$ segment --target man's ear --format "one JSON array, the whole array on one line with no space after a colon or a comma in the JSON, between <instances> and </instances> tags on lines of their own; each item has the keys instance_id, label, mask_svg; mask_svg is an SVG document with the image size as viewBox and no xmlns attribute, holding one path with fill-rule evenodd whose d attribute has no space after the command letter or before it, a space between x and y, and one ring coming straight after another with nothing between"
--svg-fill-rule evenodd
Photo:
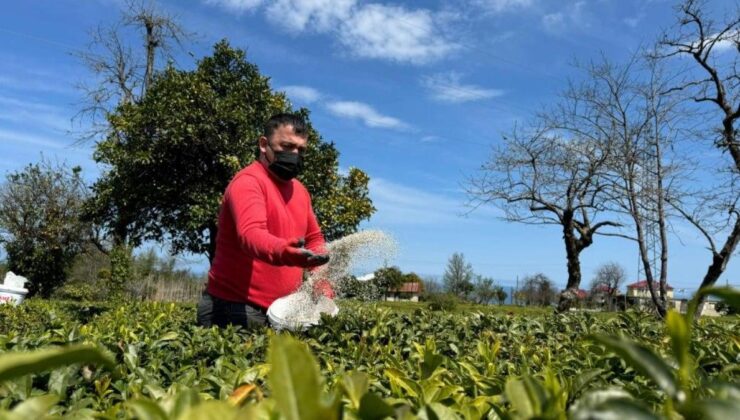
<instances>
[{"instance_id":1,"label":"man's ear","mask_svg":"<svg viewBox=\"0 0 740 420\"><path fill-rule=\"evenodd\" d=\"M258 140L260 150L262 154L266 154L268 145L268 140L265 136L261 136Z\"/></svg>"}]
</instances>

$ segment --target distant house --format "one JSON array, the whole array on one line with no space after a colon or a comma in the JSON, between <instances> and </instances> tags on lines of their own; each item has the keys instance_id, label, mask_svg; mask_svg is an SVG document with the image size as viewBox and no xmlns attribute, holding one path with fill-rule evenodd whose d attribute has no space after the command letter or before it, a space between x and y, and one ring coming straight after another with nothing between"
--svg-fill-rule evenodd
<instances>
[{"instance_id":1,"label":"distant house","mask_svg":"<svg viewBox=\"0 0 740 420\"><path fill-rule=\"evenodd\" d=\"M646 279L627 285L627 291L626 296L629 303L635 305L646 307L651 307L652 305L651 296ZM674 300L674 288L670 284L666 283L665 287L666 293L667 307L680 311L682 310L682 304L681 300ZM659 293L659 281L653 281L653 289L657 296Z\"/></svg>"},{"instance_id":2,"label":"distant house","mask_svg":"<svg viewBox=\"0 0 740 420\"><path fill-rule=\"evenodd\" d=\"M608 306L609 309L618 308L624 309L624 299L621 292L612 288L605 284L595 286L591 291L590 296L591 301L594 305L603 306Z\"/></svg>"},{"instance_id":3,"label":"distant house","mask_svg":"<svg viewBox=\"0 0 740 420\"><path fill-rule=\"evenodd\" d=\"M650 299L650 293L648 288L648 284L646 280L643 280L627 285L627 297L641 298L645 298ZM674 288L666 283L666 298L672 300ZM657 293L659 293L659 285L657 281L653 281L653 290Z\"/></svg>"},{"instance_id":4,"label":"distant house","mask_svg":"<svg viewBox=\"0 0 740 420\"><path fill-rule=\"evenodd\" d=\"M419 282L406 282L396 289L389 290L385 297L387 301L410 301L417 302L422 291L423 291L422 284Z\"/></svg>"},{"instance_id":5,"label":"distant house","mask_svg":"<svg viewBox=\"0 0 740 420\"><path fill-rule=\"evenodd\" d=\"M717 309L718 299L712 297L708 297L704 302L704 303L700 309L700 315L714 317L722 315ZM681 313L685 313L687 311L689 300L687 299L681 299L677 301L676 307Z\"/></svg>"}]
</instances>

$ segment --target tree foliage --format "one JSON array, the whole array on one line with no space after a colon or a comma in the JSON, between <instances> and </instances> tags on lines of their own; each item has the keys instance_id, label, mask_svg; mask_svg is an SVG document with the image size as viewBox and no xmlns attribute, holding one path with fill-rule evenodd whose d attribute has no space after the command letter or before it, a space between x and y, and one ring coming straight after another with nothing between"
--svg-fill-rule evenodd
<instances>
[{"instance_id":1,"label":"tree foliage","mask_svg":"<svg viewBox=\"0 0 740 420\"><path fill-rule=\"evenodd\" d=\"M373 281L382 292L386 294L390 291L400 287L406 282L406 277L402 271L396 266L389 267L384 267L375 271Z\"/></svg>"},{"instance_id":2,"label":"tree foliage","mask_svg":"<svg viewBox=\"0 0 740 420\"><path fill-rule=\"evenodd\" d=\"M504 287L500 285L496 285L495 287L494 285L494 296L497 301L498 301L499 305L503 305L508 297L508 293L505 291Z\"/></svg>"},{"instance_id":3,"label":"tree foliage","mask_svg":"<svg viewBox=\"0 0 740 420\"><path fill-rule=\"evenodd\" d=\"M81 250L90 233L89 225L80 219L83 203L86 196L86 188L82 179L79 167L69 168L64 165L55 165L43 159L40 163L31 164L22 170L8 174L5 182L0 189L0 217L1 241L7 253L7 269L28 278L31 284L29 288L31 294L49 295L65 282L67 273L73 262L75 257Z\"/></svg>"},{"instance_id":4,"label":"tree foliage","mask_svg":"<svg viewBox=\"0 0 740 420\"><path fill-rule=\"evenodd\" d=\"M494 280L490 278L479 275L476 275L474 283L473 296L476 303L483 304L487 304L496 298L496 287Z\"/></svg>"},{"instance_id":5,"label":"tree foliage","mask_svg":"<svg viewBox=\"0 0 740 420\"><path fill-rule=\"evenodd\" d=\"M181 70L171 66L155 75L144 96L138 101L121 105L109 118L112 129L107 137L96 145L95 160L109 168L94 186L95 195L88 208L93 218L110 229L114 229L121 213L127 214L126 235L134 246L145 240L169 240L174 254L185 251L214 257L217 217L223 192L234 174L253 161L258 152L257 140L264 122L275 113L292 111L284 94L271 90L268 77L260 74L257 66L247 61L245 52L231 47L225 40L214 46L213 55L200 59L195 70ZM345 177L338 173L338 152L332 143L325 142L309 122L309 151L306 156L306 170L301 179L312 194L316 214L328 240L356 231L359 222L370 217L374 210L368 195L368 175L353 167ZM299 111L308 121L308 111L304 109Z\"/></svg>"}]
</instances>

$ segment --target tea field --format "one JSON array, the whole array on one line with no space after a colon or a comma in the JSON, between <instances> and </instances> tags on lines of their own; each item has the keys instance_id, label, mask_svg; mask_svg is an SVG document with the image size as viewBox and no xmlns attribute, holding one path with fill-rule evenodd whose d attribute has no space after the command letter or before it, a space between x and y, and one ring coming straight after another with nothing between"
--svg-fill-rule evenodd
<instances>
[{"instance_id":1,"label":"tea field","mask_svg":"<svg viewBox=\"0 0 740 420\"><path fill-rule=\"evenodd\" d=\"M344 302L339 317L324 320L322 325L300 333L276 333L271 330L205 329L194 326L195 309L192 305L134 302L117 305L31 300L18 307L0 306L0 419L53 418L229 419L236 418L336 419L575 418L733 418L740 410L740 319L709 319L693 325L686 317L673 312L664 323L647 314L623 313L607 317L584 313L559 314L493 311L481 306L454 312L432 311L421 305L408 312L375 304ZM736 306L738 292L716 289L715 293Z\"/></svg>"}]
</instances>

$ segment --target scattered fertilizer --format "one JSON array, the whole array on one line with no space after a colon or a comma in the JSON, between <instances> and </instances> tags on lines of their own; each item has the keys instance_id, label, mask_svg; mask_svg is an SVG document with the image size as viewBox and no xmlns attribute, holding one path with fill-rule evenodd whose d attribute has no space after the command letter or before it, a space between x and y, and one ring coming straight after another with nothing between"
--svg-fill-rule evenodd
<instances>
[{"instance_id":1,"label":"scattered fertilizer","mask_svg":"<svg viewBox=\"0 0 740 420\"><path fill-rule=\"evenodd\" d=\"M312 271L296 292L282 299L288 299L280 302L279 313L272 313L283 322L293 326L299 326L319 323L321 313L336 314L337 308L333 301L318 293L314 293L315 286L320 286L325 280L335 293L340 293L343 284L355 270L362 269L367 270L369 265L375 264L374 269L394 257L397 251L396 241L389 235L379 230L368 230L351 234L327 244L327 249L331 257L328 263Z\"/></svg>"}]
</instances>

